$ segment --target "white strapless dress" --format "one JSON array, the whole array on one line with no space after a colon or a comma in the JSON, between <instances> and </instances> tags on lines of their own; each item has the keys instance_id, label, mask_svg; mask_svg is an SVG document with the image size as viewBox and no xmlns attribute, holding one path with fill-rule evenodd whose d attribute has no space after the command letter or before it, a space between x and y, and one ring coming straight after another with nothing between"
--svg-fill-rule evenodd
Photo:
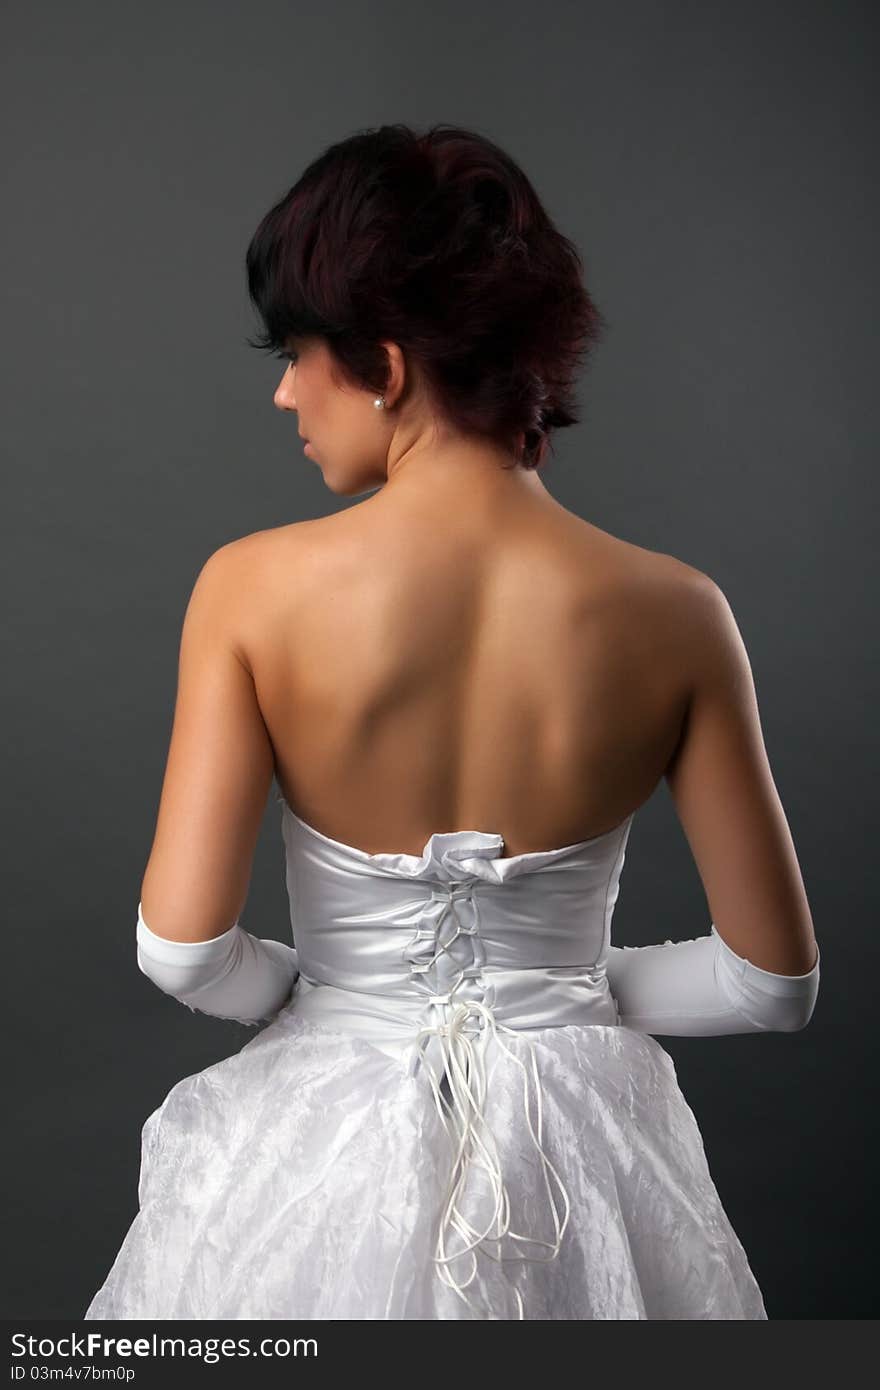
<instances>
[{"instance_id":1,"label":"white strapless dress","mask_svg":"<svg viewBox=\"0 0 880 1390\"><path fill-rule=\"evenodd\" d=\"M433 834L420 855L359 851L310 828L279 796L294 940L301 972L282 1011L234 1055L178 1082L143 1125L138 1212L84 1319L767 1319L762 1295L711 1178L697 1122L680 1089L672 1059L654 1038L621 1026L604 968L632 816L604 835L571 846L504 857L502 836L477 830Z\"/></svg>"}]
</instances>

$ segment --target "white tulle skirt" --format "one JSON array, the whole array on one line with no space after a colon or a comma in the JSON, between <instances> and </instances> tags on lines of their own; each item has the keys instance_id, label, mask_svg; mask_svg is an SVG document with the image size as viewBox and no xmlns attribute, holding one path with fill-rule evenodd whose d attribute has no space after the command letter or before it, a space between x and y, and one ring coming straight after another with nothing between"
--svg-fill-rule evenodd
<instances>
[{"instance_id":1,"label":"white tulle skirt","mask_svg":"<svg viewBox=\"0 0 880 1390\"><path fill-rule=\"evenodd\" d=\"M444 1120L425 1078L362 1039L303 1018L291 1004L236 1054L178 1082L143 1126L138 1212L85 1319L766 1319L762 1295L711 1178L698 1125L680 1089L672 1059L654 1038L618 1026L564 1026L486 1040L485 1134L495 1140L496 1162L471 1161L441 1248L437 1245L456 1161L456 1134ZM493 1172L503 1173L507 1232L462 1254L469 1232L488 1229L499 1203ZM533 1058L540 1076L539 1151L524 1120L524 1087ZM562 1185L549 1178L542 1151Z\"/></svg>"}]
</instances>

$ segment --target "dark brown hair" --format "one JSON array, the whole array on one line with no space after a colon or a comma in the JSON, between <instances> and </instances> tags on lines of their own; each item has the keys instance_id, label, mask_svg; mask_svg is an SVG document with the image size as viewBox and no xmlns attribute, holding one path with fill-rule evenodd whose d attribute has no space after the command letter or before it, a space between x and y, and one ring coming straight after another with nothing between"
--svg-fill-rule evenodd
<instances>
[{"instance_id":1,"label":"dark brown hair","mask_svg":"<svg viewBox=\"0 0 880 1390\"><path fill-rule=\"evenodd\" d=\"M379 340L397 341L408 360L417 364L436 408L461 431L501 441L527 467L541 466L553 431L578 423L574 393L576 375L607 325L583 284L583 264L575 245L554 227L530 181L512 158L486 137L455 125L437 124L420 134L402 123L362 130L326 149L261 220L246 252L248 291L262 322L262 333L248 345L281 354L291 338L322 337L346 379L365 389L382 392L387 379L387 358Z\"/></svg>"}]
</instances>

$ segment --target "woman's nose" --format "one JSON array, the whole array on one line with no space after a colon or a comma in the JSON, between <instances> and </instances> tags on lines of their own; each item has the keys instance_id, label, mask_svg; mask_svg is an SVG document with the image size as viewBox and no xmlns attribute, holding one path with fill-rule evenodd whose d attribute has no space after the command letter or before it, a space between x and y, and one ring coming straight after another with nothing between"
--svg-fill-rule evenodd
<instances>
[{"instance_id":1,"label":"woman's nose","mask_svg":"<svg viewBox=\"0 0 880 1390\"><path fill-rule=\"evenodd\" d=\"M293 379L294 373L290 370L286 370L279 383L273 398L275 406L282 410L292 410L296 408L293 386Z\"/></svg>"}]
</instances>

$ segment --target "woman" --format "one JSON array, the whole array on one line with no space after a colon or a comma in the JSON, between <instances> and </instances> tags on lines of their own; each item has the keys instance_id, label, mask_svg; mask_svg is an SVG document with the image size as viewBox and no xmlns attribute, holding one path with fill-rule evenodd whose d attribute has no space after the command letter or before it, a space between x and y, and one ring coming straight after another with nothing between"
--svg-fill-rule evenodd
<instances>
[{"instance_id":1,"label":"woman","mask_svg":"<svg viewBox=\"0 0 880 1390\"><path fill-rule=\"evenodd\" d=\"M684 563L615 538L560 507L540 477L553 431L574 423L574 377L602 329L574 248L553 226L523 171L491 141L456 126L366 130L327 149L262 221L247 252L249 289L264 326L256 345L288 359L275 396L333 494L367 498L337 514L244 537L215 552L201 570L184 619L174 730L136 928L140 970L193 1010L266 1026L235 1055L179 1082L144 1126L138 1215L85 1318L581 1319L628 1318L766 1319L761 1293L710 1176L698 1128L668 1054L652 1036L801 1029L812 1016L820 961L800 871L764 749L749 662L730 608L715 582ZM714 917L707 935L640 948L612 947L609 934L632 817L665 776ZM295 948L256 937L239 923L272 776L277 778Z\"/></svg>"}]
</instances>

